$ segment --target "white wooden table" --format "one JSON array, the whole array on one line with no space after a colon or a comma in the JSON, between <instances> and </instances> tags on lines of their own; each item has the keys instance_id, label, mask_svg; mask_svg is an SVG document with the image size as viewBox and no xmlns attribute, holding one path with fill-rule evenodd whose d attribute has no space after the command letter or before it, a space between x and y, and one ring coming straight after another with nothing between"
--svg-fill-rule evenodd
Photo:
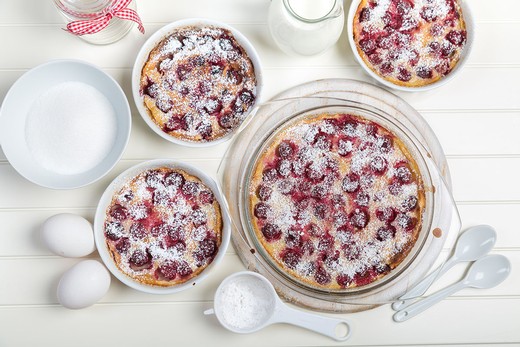
<instances>
[{"instance_id":1,"label":"white wooden table","mask_svg":"<svg viewBox=\"0 0 520 347\"><path fill-rule=\"evenodd\" d=\"M273 326L253 335L235 335L221 328L215 320L202 315L202 311L211 306L214 290L225 276L245 268L232 248L215 273L198 287L178 294L162 296L147 295L126 287L114 279L108 293L101 302L87 309L74 311L63 308L57 302L55 291L61 274L80 260L61 258L50 253L38 239L38 227L47 217L60 212L74 212L92 220L97 200L109 182L127 167L151 158L174 158L191 162L214 175L227 144L204 150L182 148L162 140L148 128L135 109L130 90L130 75L135 55L146 38L166 23L189 17L209 17L231 24L244 33L259 51L265 70L265 91L267 99L291 86L316 79L336 77L369 80L354 60L344 34L334 47L321 56L309 58L288 57L275 47L269 35L266 23L269 0L140 0L137 7L147 29L144 37L135 29L121 41L107 46L92 46L64 32L61 19L50 0L1 0L0 8L0 101L14 81L29 69L52 59L78 58L100 66L120 83L131 101L134 122L130 142L120 163L102 180L85 188L67 191L53 191L32 184L20 177L0 152L0 346L170 346L203 345L241 346L258 345L309 346L338 345L334 341L295 327L284 325ZM452 174L454 193L465 227L477 224L491 224L499 231L495 252L507 256L513 264L512 275L500 286L487 290L464 290L410 321L399 324L392 322L390 306L345 316L352 321L353 333L347 344L363 346L430 345L520 345L520 232L518 226L520 211L520 83L520 0L468 0L476 18L477 33L473 53L463 72L451 83L433 91L416 94L398 94L420 111L436 132L447 155ZM445 286L461 277L465 267L460 266L445 276L436 287ZM99 258L96 252L90 258Z\"/></svg>"}]
</instances>

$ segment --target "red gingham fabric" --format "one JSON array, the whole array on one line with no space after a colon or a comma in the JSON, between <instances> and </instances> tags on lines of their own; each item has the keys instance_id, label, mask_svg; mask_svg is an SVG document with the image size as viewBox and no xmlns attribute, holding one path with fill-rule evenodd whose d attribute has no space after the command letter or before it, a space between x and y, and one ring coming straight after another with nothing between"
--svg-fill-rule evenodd
<instances>
[{"instance_id":1,"label":"red gingham fabric","mask_svg":"<svg viewBox=\"0 0 520 347\"><path fill-rule=\"evenodd\" d=\"M79 36L87 34L94 34L104 29L113 17L117 17L126 20L131 20L137 23L140 32L144 34L144 29L140 17L134 10L127 8L132 0L118 0L120 1L115 1L113 5L104 10L104 14L99 17L87 20L75 21L72 22L67 25L67 31Z\"/></svg>"}]
</instances>

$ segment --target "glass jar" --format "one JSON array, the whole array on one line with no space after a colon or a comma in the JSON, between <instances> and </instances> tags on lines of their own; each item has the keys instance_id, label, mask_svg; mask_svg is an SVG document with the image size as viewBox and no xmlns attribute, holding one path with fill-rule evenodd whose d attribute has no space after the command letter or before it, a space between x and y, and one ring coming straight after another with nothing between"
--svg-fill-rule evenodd
<instances>
[{"instance_id":1,"label":"glass jar","mask_svg":"<svg viewBox=\"0 0 520 347\"><path fill-rule=\"evenodd\" d=\"M58 10L67 24L77 21L95 20L107 15L108 12L119 0L53 0ZM110 19L109 24L103 29L98 32L90 34L77 35L82 39L92 44L97 44L101 45L108 44L115 42L126 36L135 24L133 21L119 18L115 16ZM135 1L131 1L127 8L134 10L136 9Z\"/></svg>"},{"instance_id":2,"label":"glass jar","mask_svg":"<svg viewBox=\"0 0 520 347\"><path fill-rule=\"evenodd\" d=\"M332 46L338 39L341 34L344 23L344 14L342 0L272 0L269 10L268 21L269 30L276 44L285 52L289 54L296 54L308 56L320 53Z\"/></svg>"}]
</instances>

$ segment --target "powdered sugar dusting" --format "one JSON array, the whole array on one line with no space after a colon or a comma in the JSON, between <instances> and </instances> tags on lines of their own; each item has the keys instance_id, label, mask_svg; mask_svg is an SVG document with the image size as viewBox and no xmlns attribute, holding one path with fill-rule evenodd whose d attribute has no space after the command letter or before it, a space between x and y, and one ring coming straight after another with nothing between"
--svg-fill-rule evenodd
<instances>
[{"instance_id":1,"label":"powdered sugar dusting","mask_svg":"<svg viewBox=\"0 0 520 347\"><path fill-rule=\"evenodd\" d=\"M253 65L245 50L237 41L230 31L219 27L205 26L178 28L161 42L151 53L142 73L140 90L146 106L150 110L153 120L168 134L195 141L209 141L222 136L234 129L243 121L256 99L256 79Z\"/></svg>"},{"instance_id":2,"label":"powdered sugar dusting","mask_svg":"<svg viewBox=\"0 0 520 347\"><path fill-rule=\"evenodd\" d=\"M211 191L199 180L180 170L163 167L146 171L128 180L114 197L112 204L108 207L105 225L105 232L107 244L113 254L117 254L114 260L121 271L133 278L148 284L171 285L186 281L211 263L217 252L220 244L222 223L218 203L204 198L198 193ZM189 185L189 189L184 188Z\"/></svg>"},{"instance_id":3,"label":"powdered sugar dusting","mask_svg":"<svg viewBox=\"0 0 520 347\"><path fill-rule=\"evenodd\" d=\"M400 84L421 85L428 84L449 73L459 59L466 41L466 32L461 10L457 1L451 0L368 0L361 3L358 9L357 21L354 25L354 39L366 63L372 66L377 73L392 81L396 81Z\"/></svg>"},{"instance_id":4,"label":"powdered sugar dusting","mask_svg":"<svg viewBox=\"0 0 520 347\"><path fill-rule=\"evenodd\" d=\"M255 222L261 237L265 237L271 255L283 266L309 281L321 286L331 285L343 288L364 285L389 272L396 259L402 259L410 250L421 227L420 222L423 207L422 182L413 159L403 151L399 140L389 131L377 124L352 115L326 115L307 117L304 122L299 122L286 127L272 141L255 170L263 175L251 183L250 191L254 201L261 200L254 207ZM272 190L269 196L257 196L259 184ZM293 151L278 151L278 143L291 143ZM291 163L291 171L287 172L285 162Z\"/></svg>"}]
</instances>

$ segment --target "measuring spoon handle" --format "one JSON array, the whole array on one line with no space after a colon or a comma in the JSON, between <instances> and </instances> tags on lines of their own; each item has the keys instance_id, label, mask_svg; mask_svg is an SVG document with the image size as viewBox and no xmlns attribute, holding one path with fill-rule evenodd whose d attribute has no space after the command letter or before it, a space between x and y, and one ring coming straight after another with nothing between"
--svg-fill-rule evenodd
<instances>
[{"instance_id":1,"label":"measuring spoon handle","mask_svg":"<svg viewBox=\"0 0 520 347\"><path fill-rule=\"evenodd\" d=\"M298 326L322 334L338 341L345 341L351 336L351 328L349 322L343 319L338 319L305 312L300 310L294 309L284 305L280 307L276 315L276 321L282 323L287 323ZM339 328L343 325L344 329Z\"/></svg>"},{"instance_id":2,"label":"measuring spoon handle","mask_svg":"<svg viewBox=\"0 0 520 347\"><path fill-rule=\"evenodd\" d=\"M394 302L391 306L393 310L398 311L403 309L409 306L413 303L414 299L424 294L435 280L446 272L458 262L458 258L452 257L442 265L423 279L417 285L412 288L399 298L399 301Z\"/></svg>"},{"instance_id":3,"label":"measuring spoon handle","mask_svg":"<svg viewBox=\"0 0 520 347\"><path fill-rule=\"evenodd\" d=\"M416 302L408 307L397 312L393 316L393 320L397 322L402 322L407 320L411 318L424 311L435 304L441 301L445 298L464 288L469 285L465 281L461 281L456 283L437 292L427 297Z\"/></svg>"}]
</instances>

